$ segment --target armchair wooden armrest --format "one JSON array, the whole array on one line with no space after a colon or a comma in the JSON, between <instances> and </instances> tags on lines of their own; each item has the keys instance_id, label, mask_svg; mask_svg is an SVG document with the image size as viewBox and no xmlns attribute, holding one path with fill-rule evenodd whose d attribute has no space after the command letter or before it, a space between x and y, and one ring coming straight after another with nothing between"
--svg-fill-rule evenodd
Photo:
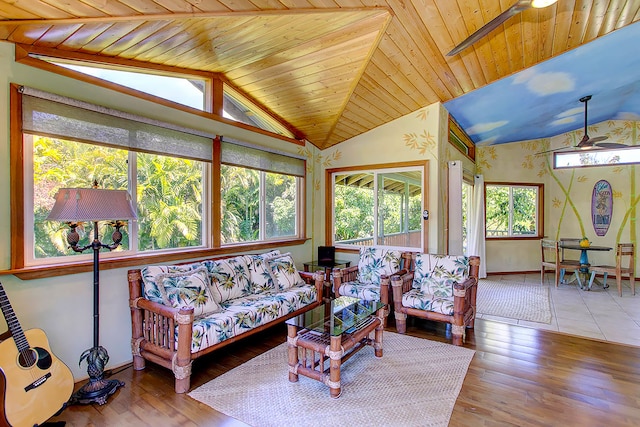
<instances>
[{"instance_id":1,"label":"armchair wooden armrest","mask_svg":"<svg viewBox=\"0 0 640 427\"><path fill-rule=\"evenodd\" d=\"M358 266L357 265L344 268L334 268L332 272L332 280L333 292L336 298L340 296L339 289L342 283L344 283L356 280L358 273Z\"/></svg>"}]
</instances>

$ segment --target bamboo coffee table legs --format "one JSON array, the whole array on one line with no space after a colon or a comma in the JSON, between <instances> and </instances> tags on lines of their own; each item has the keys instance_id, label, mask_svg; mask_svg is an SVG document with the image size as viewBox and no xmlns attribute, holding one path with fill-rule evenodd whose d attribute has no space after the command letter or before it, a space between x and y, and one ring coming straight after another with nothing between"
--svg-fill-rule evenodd
<instances>
[{"instance_id":1,"label":"bamboo coffee table legs","mask_svg":"<svg viewBox=\"0 0 640 427\"><path fill-rule=\"evenodd\" d=\"M339 398L342 392L341 383L341 364L358 351L368 345L373 346L375 357L382 357L383 353L382 345L383 335L383 327L381 317L373 317L368 325L350 336L343 342L343 336L330 336L326 334L320 334L305 330L300 330L297 326L287 325L288 360L289 376L289 382L298 382L300 374L324 383L329 387L331 398ZM374 332L374 339L368 338L370 332ZM303 351L301 361L300 359L299 348ZM329 368L325 369L328 357Z\"/></svg>"},{"instance_id":2,"label":"bamboo coffee table legs","mask_svg":"<svg viewBox=\"0 0 640 427\"><path fill-rule=\"evenodd\" d=\"M291 325L287 325L288 358L289 372L289 382L298 382L298 375L297 371L298 367L298 358L297 335L297 327Z\"/></svg>"}]
</instances>

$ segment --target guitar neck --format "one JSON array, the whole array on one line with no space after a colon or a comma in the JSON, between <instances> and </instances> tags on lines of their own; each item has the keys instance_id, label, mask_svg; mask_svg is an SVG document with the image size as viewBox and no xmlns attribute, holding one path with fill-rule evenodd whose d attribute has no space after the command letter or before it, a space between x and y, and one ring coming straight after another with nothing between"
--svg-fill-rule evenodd
<instances>
[{"instance_id":1,"label":"guitar neck","mask_svg":"<svg viewBox=\"0 0 640 427\"><path fill-rule=\"evenodd\" d=\"M11 305L1 282L0 284L0 307L13 338L20 353L21 352L29 348L29 345L23 330Z\"/></svg>"}]
</instances>

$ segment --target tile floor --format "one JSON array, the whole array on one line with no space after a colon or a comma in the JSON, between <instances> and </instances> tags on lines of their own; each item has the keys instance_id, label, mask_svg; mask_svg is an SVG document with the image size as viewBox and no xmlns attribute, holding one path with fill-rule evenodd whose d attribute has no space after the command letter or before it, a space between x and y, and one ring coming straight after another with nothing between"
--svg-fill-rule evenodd
<instances>
[{"instance_id":1,"label":"tile floor","mask_svg":"<svg viewBox=\"0 0 640 427\"><path fill-rule=\"evenodd\" d=\"M534 328L554 331L636 346L640 346L640 280L636 280L636 296L632 295L630 286L628 281L622 280L622 298L618 294L615 278L608 278L609 289L605 289L594 283L590 291L582 290L575 284L562 284L555 289L553 273L547 273L545 283L549 288L550 302L552 313L552 319L551 324L538 323L488 315L478 315L478 318L484 318ZM531 274L489 275L488 280L503 280L520 283L540 284L540 273Z\"/></svg>"}]
</instances>

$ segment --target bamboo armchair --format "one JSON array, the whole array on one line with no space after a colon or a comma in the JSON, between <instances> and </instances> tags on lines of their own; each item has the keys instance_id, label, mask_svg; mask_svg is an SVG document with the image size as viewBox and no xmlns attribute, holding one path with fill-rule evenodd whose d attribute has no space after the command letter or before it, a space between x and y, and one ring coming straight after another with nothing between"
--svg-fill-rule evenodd
<instances>
[{"instance_id":1,"label":"bamboo armchair","mask_svg":"<svg viewBox=\"0 0 640 427\"><path fill-rule=\"evenodd\" d=\"M406 332L407 315L429 320L450 323L452 331L452 344L462 346L467 328L473 328L475 321L477 288L480 258L476 256L464 257L459 257L443 255L429 255L433 258L463 259L468 260L468 270L461 281L450 280L449 271L443 274L448 277L439 285L441 290L448 286L452 287L446 292L452 296L442 296L437 292L432 295L426 294L415 287L414 282L415 271L400 275L390 277L393 293L394 313L397 332L402 334ZM435 276L444 271L440 266L436 266L429 275ZM419 264L414 268L420 268Z\"/></svg>"},{"instance_id":2,"label":"bamboo armchair","mask_svg":"<svg viewBox=\"0 0 640 427\"><path fill-rule=\"evenodd\" d=\"M355 296L364 300L378 300L387 305L384 311L384 326L386 326L386 320L389 314L391 304L390 277L407 273L412 265L412 252L403 252L398 255L398 263L392 262L393 266L389 265L382 267L379 273L366 276L361 275L363 270L361 261L356 265L344 268L334 268L332 275L332 282L334 296L337 298L342 295ZM365 256L364 252L373 250L380 254L383 250L372 248L361 248L361 259ZM366 281L365 277L372 277L371 281Z\"/></svg>"}]
</instances>

